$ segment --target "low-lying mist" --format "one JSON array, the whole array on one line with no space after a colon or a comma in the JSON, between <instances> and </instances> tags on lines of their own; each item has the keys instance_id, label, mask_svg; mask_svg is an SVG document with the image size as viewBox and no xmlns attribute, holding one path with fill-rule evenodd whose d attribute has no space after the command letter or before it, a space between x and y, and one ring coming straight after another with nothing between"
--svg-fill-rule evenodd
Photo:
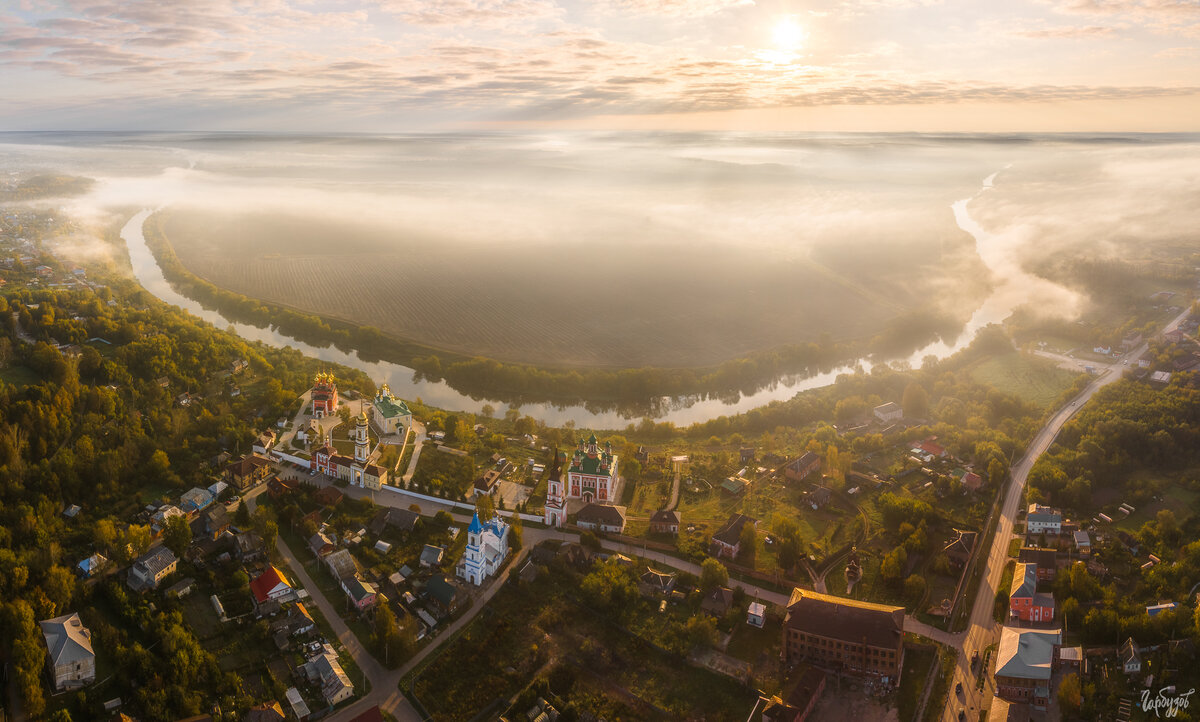
<instances>
[{"instance_id":1,"label":"low-lying mist","mask_svg":"<svg viewBox=\"0 0 1200 722\"><path fill-rule=\"evenodd\" d=\"M155 208L178 258L196 275L252 297L370 325L432 346L508 360L602 366L700 366L789 343L871 337L912 314L949 314L965 323L986 303L1001 317L1022 301L1069 317L1081 308L1078 293L1028 273L1057 253L1121 258L1142 253L1144 245L1189 241L1200 210L1200 167L1195 139L869 135L579 133L314 137L180 134L15 134L0 138L0 158L12 173L56 172L89 176L97 181L86 195L61 201L73 216L99 224L115 209ZM982 245L954 218L953 203L966 199ZM981 192L984 178L997 172L992 189Z\"/></svg>"}]
</instances>

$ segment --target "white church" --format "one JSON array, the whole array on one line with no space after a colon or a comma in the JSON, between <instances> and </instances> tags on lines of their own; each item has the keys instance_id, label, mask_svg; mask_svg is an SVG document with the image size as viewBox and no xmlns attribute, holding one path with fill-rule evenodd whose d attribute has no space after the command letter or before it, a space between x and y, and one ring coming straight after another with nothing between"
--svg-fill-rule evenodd
<instances>
[{"instance_id":1,"label":"white church","mask_svg":"<svg viewBox=\"0 0 1200 722\"><path fill-rule=\"evenodd\" d=\"M463 557L457 568L457 576L466 581L477 586L482 585L486 578L494 575L509 553L509 526L498 515L485 523L481 522L476 512L468 529L468 541Z\"/></svg>"}]
</instances>

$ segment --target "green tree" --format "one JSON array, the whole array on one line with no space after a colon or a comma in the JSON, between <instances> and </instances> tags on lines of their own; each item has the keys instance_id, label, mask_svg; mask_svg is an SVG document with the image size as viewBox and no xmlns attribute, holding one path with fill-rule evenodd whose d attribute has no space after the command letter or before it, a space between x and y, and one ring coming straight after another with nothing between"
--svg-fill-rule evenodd
<instances>
[{"instance_id":1,"label":"green tree","mask_svg":"<svg viewBox=\"0 0 1200 722\"><path fill-rule=\"evenodd\" d=\"M742 526L739 538L739 554L748 559L754 559L757 553L758 539L754 523L747 523Z\"/></svg>"},{"instance_id":2,"label":"green tree","mask_svg":"<svg viewBox=\"0 0 1200 722\"><path fill-rule=\"evenodd\" d=\"M485 522L491 520L495 515L495 509L493 500L490 494L484 493L476 493L475 508L481 522Z\"/></svg>"},{"instance_id":3,"label":"green tree","mask_svg":"<svg viewBox=\"0 0 1200 722\"><path fill-rule=\"evenodd\" d=\"M924 596L926 589L926 580L918 574L912 574L905 579L904 584L905 596L910 606L914 606L918 604Z\"/></svg>"},{"instance_id":4,"label":"green tree","mask_svg":"<svg viewBox=\"0 0 1200 722\"><path fill-rule=\"evenodd\" d=\"M902 546L895 548L885 556L881 564L881 575L886 579L892 581L899 580L907 563L907 553Z\"/></svg>"},{"instance_id":5,"label":"green tree","mask_svg":"<svg viewBox=\"0 0 1200 722\"><path fill-rule=\"evenodd\" d=\"M1065 717L1069 718L1078 714L1082 703L1082 693L1080 680L1078 674L1071 673L1064 676L1059 686L1057 695L1061 711Z\"/></svg>"},{"instance_id":6,"label":"green tree","mask_svg":"<svg viewBox=\"0 0 1200 722\"><path fill-rule=\"evenodd\" d=\"M699 586L702 592L706 594L720 587L726 586L729 578L728 571L724 565L718 560L714 558L708 558L703 561L701 565L701 572L699 580Z\"/></svg>"},{"instance_id":7,"label":"green tree","mask_svg":"<svg viewBox=\"0 0 1200 722\"><path fill-rule=\"evenodd\" d=\"M514 553L521 550L523 545L523 523L519 511L515 511L510 518L510 529L509 534L510 546Z\"/></svg>"},{"instance_id":8,"label":"green tree","mask_svg":"<svg viewBox=\"0 0 1200 722\"><path fill-rule=\"evenodd\" d=\"M185 516L172 516L167 521L163 530L163 543L177 558L182 558L192 541L192 530Z\"/></svg>"},{"instance_id":9,"label":"green tree","mask_svg":"<svg viewBox=\"0 0 1200 722\"><path fill-rule=\"evenodd\" d=\"M719 638L716 621L707 614L697 614L689 618L685 624L685 634L689 644L694 647L716 647Z\"/></svg>"},{"instance_id":10,"label":"green tree","mask_svg":"<svg viewBox=\"0 0 1200 722\"><path fill-rule=\"evenodd\" d=\"M926 419L929 414L929 400L928 393L922 385L914 381L905 388L902 399L902 407L905 416L911 419Z\"/></svg>"}]
</instances>

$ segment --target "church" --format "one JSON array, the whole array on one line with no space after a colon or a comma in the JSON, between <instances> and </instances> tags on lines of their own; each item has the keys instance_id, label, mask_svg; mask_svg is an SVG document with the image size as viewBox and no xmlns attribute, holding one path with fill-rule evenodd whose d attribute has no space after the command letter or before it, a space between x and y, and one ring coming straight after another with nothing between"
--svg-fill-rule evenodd
<instances>
[{"instance_id":1,"label":"church","mask_svg":"<svg viewBox=\"0 0 1200 722\"><path fill-rule=\"evenodd\" d=\"M381 385L372 403L372 419L383 434L388 435L395 434L405 436L412 424L412 412L404 401L395 397L391 392L387 383Z\"/></svg>"},{"instance_id":2,"label":"church","mask_svg":"<svg viewBox=\"0 0 1200 722\"><path fill-rule=\"evenodd\" d=\"M368 429L368 421L365 411L356 418L352 438L355 445L353 458L340 455L327 443L313 452L311 468L332 477L346 481L355 486L376 490L387 484L387 470L372 462Z\"/></svg>"},{"instance_id":3,"label":"church","mask_svg":"<svg viewBox=\"0 0 1200 722\"><path fill-rule=\"evenodd\" d=\"M561 526L567 520L567 503L572 500L608 505L615 503L619 496L618 456L613 454L611 443L607 442L602 447L593 433L587 440L581 440L567 468L566 479L562 479L562 464L566 459L565 454L556 454L548 476L548 485L545 506L545 523L550 526Z\"/></svg>"},{"instance_id":4,"label":"church","mask_svg":"<svg viewBox=\"0 0 1200 722\"><path fill-rule=\"evenodd\" d=\"M311 394L313 409L313 415L318 419L335 414L339 403L338 390L332 373L321 372L316 374Z\"/></svg>"},{"instance_id":5,"label":"church","mask_svg":"<svg viewBox=\"0 0 1200 722\"><path fill-rule=\"evenodd\" d=\"M509 553L509 543L508 538L509 526L498 515L485 523L481 523L477 511L468 529L468 540L464 554L456 570L458 577L477 586L482 585L485 579L495 574Z\"/></svg>"}]
</instances>

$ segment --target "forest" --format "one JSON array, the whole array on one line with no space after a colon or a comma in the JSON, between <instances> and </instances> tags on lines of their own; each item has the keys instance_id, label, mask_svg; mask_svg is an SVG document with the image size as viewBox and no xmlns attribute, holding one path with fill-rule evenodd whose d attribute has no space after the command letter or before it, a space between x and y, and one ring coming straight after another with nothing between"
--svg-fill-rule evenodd
<instances>
[{"instance_id":1,"label":"forest","mask_svg":"<svg viewBox=\"0 0 1200 722\"><path fill-rule=\"evenodd\" d=\"M113 581L79 582L71 571L77 561L97 551L122 565L149 547L148 527L128 523L141 505L194 485L209 485L210 459L223 451L248 450L256 433L291 411L320 365L294 351L251 345L154 300L131 281L108 279L95 290L18 290L0 298L0 590L3 594L2 648L8 649L26 713L36 718L50 711L42 674L45 654L37 621L78 610L106 608L110 622L96 622L95 639L117 671L105 694L125 698L127 711L143 719L174 719L200 713L215 699L226 709L246 709L251 703L233 675L220 671L212 655L201 649L176 612L154 608ZM55 700L54 719L93 718L102 702L83 692ZM338 367L333 372L361 390L374 388L362 373ZM229 377L230 362L241 357L251 365L237 381ZM72 520L61 514L72 503L83 508ZM181 407L175 399L182 392L190 393L190 404ZM239 381L244 387L236 397L227 392Z\"/></svg>"},{"instance_id":2,"label":"forest","mask_svg":"<svg viewBox=\"0 0 1200 722\"><path fill-rule=\"evenodd\" d=\"M391 336L370 325L356 325L253 299L201 279L183 266L160 227L152 221L145 226L145 239L169 282L183 294L239 322L278 328L281 332L313 345L331 344L342 350L356 350L365 361L387 360L407 365L424 378L444 381L463 393L494 398L514 404L545 402L567 403L582 402L599 409L619 406L647 412L649 399L664 396L710 395L723 396L752 393L788 374L811 375L869 353L900 355L940 338L953 337L960 325L951 317L927 310L912 310L895 319L884 332L865 340L838 342L825 338L818 342L783 345L707 368L552 368L465 355L432 348Z\"/></svg>"}]
</instances>

